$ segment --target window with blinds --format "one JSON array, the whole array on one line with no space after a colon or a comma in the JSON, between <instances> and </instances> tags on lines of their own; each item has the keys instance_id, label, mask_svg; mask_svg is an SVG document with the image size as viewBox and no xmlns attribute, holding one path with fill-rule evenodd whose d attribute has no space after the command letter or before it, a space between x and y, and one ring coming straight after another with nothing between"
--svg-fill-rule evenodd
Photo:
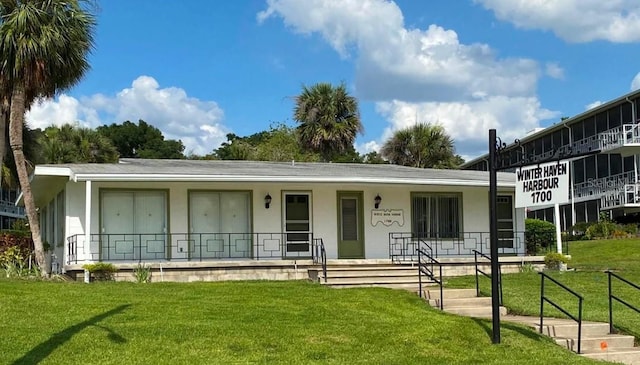
<instances>
[{"instance_id":1,"label":"window with blinds","mask_svg":"<svg viewBox=\"0 0 640 365\"><path fill-rule=\"evenodd\" d=\"M417 193L412 195L411 204L411 217L412 231L413 235L422 238L458 238L462 232L462 219L461 194L439 194Z\"/></svg>"}]
</instances>

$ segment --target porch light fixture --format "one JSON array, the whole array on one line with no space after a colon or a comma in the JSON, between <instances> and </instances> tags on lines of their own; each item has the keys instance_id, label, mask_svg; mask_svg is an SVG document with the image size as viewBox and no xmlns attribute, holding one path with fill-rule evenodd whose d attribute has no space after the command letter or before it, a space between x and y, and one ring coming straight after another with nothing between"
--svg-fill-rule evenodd
<instances>
[{"instance_id":1,"label":"porch light fixture","mask_svg":"<svg viewBox=\"0 0 640 365\"><path fill-rule=\"evenodd\" d=\"M269 209L270 205L272 201L272 197L269 195L271 194L267 194L264 199L265 201L265 208L268 209Z\"/></svg>"},{"instance_id":2,"label":"porch light fixture","mask_svg":"<svg viewBox=\"0 0 640 365\"><path fill-rule=\"evenodd\" d=\"M378 193L374 199L375 207L375 209L378 209L382 199Z\"/></svg>"}]
</instances>

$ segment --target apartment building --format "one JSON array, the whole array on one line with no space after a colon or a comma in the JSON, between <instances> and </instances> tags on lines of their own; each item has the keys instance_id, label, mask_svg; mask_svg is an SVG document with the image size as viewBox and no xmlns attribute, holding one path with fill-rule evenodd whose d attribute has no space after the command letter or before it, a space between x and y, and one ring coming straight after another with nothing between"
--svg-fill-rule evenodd
<instances>
[{"instance_id":1,"label":"apartment building","mask_svg":"<svg viewBox=\"0 0 640 365\"><path fill-rule=\"evenodd\" d=\"M535 131L521 138L519 146L514 143L508 144L503 153L507 154L509 160L515 163L523 151L530 162L541 161L563 154L586 154L581 157L572 159L570 166L570 203L560 207L560 220L563 231L579 222L590 222L597 221L601 212L606 212L613 218L624 218L633 222L640 211L640 186L638 162L640 152L640 90L620 97L573 117L565 119L547 128ZM527 210L528 217L553 221L553 206L532 208ZM488 167L488 154L474 159L462 165L462 169L486 171Z\"/></svg>"},{"instance_id":2,"label":"apartment building","mask_svg":"<svg viewBox=\"0 0 640 365\"><path fill-rule=\"evenodd\" d=\"M6 188L7 187L0 187L0 230L7 230L12 228L13 224L16 220L25 218L24 208L15 204L16 201L19 194L19 190Z\"/></svg>"}]
</instances>

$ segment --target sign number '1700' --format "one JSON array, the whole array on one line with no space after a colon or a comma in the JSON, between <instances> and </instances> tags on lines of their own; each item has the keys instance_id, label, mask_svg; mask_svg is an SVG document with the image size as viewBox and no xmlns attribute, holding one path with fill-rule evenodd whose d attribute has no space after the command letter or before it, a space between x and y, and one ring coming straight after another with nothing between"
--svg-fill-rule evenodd
<instances>
[{"instance_id":1,"label":"sign number '1700'","mask_svg":"<svg viewBox=\"0 0 640 365\"><path fill-rule=\"evenodd\" d=\"M545 205L561 204L569 202L569 162L563 161L523 167L516 170L516 207L531 207Z\"/></svg>"}]
</instances>

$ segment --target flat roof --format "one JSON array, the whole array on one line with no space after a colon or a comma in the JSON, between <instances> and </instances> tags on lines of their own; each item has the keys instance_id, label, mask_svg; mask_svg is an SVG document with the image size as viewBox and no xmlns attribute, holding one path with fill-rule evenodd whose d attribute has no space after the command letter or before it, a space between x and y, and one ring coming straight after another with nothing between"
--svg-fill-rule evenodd
<instances>
[{"instance_id":1,"label":"flat roof","mask_svg":"<svg viewBox=\"0 0 640 365\"><path fill-rule=\"evenodd\" d=\"M321 163L214 160L182 160L132 159L124 158L119 163L103 164L56 164L36 166L33 179L37 180L52 176L66 177L74 181L169 181L288 182L363 183L437 185L480 186L489 186L489 173L481 171L433 169L415 168L389 164ZM515 175L511 173L498 173L498 185L502 187L515 187Z\"/></svg>"}]
</instances>

